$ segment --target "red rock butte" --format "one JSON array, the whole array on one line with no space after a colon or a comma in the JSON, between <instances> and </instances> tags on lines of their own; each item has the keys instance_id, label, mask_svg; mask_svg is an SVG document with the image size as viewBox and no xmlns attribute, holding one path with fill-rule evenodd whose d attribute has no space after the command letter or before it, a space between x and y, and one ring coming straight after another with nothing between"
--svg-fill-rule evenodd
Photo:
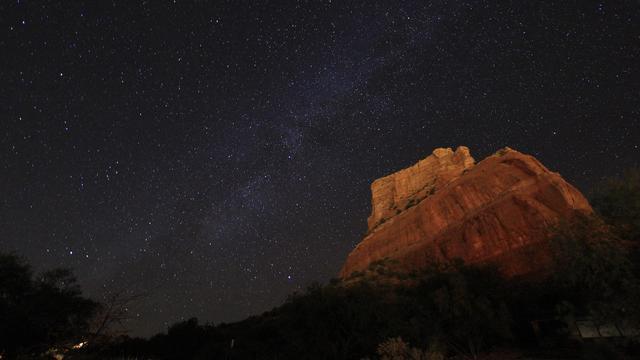
<instances>
[{"instance_id":1,"label":"red rock butte","mask_svg":"<svg viewBox=\"0 0 640 360\"><path fill-rule=\"evenodd\" d=\"M476 164L467 147L460 146L454 151L450 148L437 148L431 155L412 166L374 181L372 185L372 211L368 221L368 233L349 255L340 273L340 277L346 278L355 271L365 271L372 262L384 259L396 260L393 266L403 271L419 270L431 263L444 263L458 258L469 264L493 264L508 277L532 274L548 269L550 258L548 242L551 227L563 219L568 219L579 213L587 214L593 211L586 198L558 174L549 170L533 157L508 148L503 149Z\"/></svg>"}]
</instances>

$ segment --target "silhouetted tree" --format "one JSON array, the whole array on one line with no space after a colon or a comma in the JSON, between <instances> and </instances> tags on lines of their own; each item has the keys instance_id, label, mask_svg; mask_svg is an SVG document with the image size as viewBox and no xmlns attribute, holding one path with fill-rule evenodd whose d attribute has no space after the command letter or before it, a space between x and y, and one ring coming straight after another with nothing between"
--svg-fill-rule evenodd
<instances>
[{"instance_id":1,"label":"silhouetted tree","mask_svg":"<svg viewBox=\"0 0 640 360\"><path fill-rule=\"evenodd\" d=\"M613 231L622 239L633 241L640 241L640 168L627 170L621 178L613 178L600 185L595 192L592 197L591 203L598 213L607 223L613 227Z\"/></svg>"},{"instance_id":2,"label":"silhouetted tree","mask_svg":"<svg viewBox=\"0 0 640 360\"><path fill-rule=\"evenodd\" d=\"M0 253L0 320L0 352L9 357L38 355L52 347L68 347L82 340L89 328L89 321L99 306L96 302L82 296L79 286L71 271L67 269L55 269L35 276L28 264L15 255Z\"/></svg>"},{"instance_id":3,"label":"silhouetted tree","mask_svg":"<svg viewBox=\"0 0 640 360\"><path fill-rule=\"evenodd\" d=\"M640 279L640 168L626 170L622 177L617 179L610 179L598 187L598 189L594 194L591 202L594 208L606 223L612 227L612 231L622 240L628 242L629 254L629 258L633 264L635 276Z\"/></svg>"},{"instance_id":4,"label":"silhouetted tree","mask_svg":"<svg viewBox=\"0 0 640 360\"><path fill-rule=\"evenodd\" d=\"M127 289L110 292L104 295L100 306L91 323L90 336L91 340L99 340L102 338L109 338L126 335L127 331L125 323L135 317L129 309L148 296L148 292L134 292Z\"/></svg>"}]
</instances>

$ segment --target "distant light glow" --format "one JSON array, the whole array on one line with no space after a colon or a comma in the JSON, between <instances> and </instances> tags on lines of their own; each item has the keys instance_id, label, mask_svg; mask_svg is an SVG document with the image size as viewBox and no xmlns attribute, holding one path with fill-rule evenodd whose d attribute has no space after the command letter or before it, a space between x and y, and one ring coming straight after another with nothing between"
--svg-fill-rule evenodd
<instances>
[{"instance_id":1,"label":"distant light glow","mask_svg":"<svg viewBox=\"0 0 640 360\"><path fill-rule=\"evenodd\" d=\"M86 341L82 341L84 342L81 342L72 346L72 349L80 349L86 346L88 342Z\"/></svg>"}]
</instances>

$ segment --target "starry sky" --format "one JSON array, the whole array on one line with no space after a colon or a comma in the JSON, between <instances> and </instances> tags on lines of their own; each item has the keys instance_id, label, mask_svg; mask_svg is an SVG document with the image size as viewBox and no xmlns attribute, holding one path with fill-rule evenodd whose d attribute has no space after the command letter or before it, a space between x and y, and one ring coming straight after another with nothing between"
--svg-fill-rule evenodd
<instances>
[{"instance_id":1,"label":"starry sky","mask_svg":"<svg viewBox=\"0 0 640 360\"><path fill-rule=\"evenodd\" d=\"M112 292L146 293L144 299L131 306L128 328L133 335L150 335L191 316L213 323L235 321L280 304L288 294L310 283L335 277L347 254L363 236L370 207L370 183L377 178L415 163L437 147L467 145L478 160L506 145L533 155L586 192L604 178L640 163L640 1L386 1L43 1L9 0L0 2L0 249L23 255L38 270L59 266L73 267L86 294L98 299Z\"/></svg>"}]
</instances>

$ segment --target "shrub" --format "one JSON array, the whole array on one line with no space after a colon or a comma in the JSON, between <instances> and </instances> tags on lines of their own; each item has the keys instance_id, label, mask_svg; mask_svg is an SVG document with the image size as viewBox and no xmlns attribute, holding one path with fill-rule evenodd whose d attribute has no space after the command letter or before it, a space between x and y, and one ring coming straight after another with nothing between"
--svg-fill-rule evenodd
<instances>
[{"instance_id":1,"label":"shrub","mask_svg":"<svg viewBox=\"0 0 640 360\"><path fill-rule=\"evenodd\" d=\"M640 324L640 310L637 305L637 301L640 297L640 282L634 269L634 265L629 256L628 249L621 240L600 218L593 216L577 217L572 223L563 224L557 228L551 244L555 267L553 278L555 289L563 299L565 315L574 316L589 316L602 321L622 321Z\"/></svg>"},{"instance_id":2,"label":"shrub","mask_svg":"<svg viewBox=\"0 0 640 360\"><path fill-rule=\"evenodd\" d=\"M377 353L380 357L381 360L442 360L445 358L443 353L434 348L429 350L422 350L417 348L411 347L403 341L401 337L397 337L395 338L391 338L378 345L377 349Z\"/></svg>"},{"instance_id":3,"label":"shrub","mask_svg":"<svg viewBox=\"0 0 640 360\"><path fill-rule=\"evenodd\" d=\"M627 240L631 240L640 241L640 169L638 168L626 171L621 179L609 179L604 184L600 185L592 197L591 203L603 220L613 227L613 231L620 237Z\"/></svg>"}]
</instances>

